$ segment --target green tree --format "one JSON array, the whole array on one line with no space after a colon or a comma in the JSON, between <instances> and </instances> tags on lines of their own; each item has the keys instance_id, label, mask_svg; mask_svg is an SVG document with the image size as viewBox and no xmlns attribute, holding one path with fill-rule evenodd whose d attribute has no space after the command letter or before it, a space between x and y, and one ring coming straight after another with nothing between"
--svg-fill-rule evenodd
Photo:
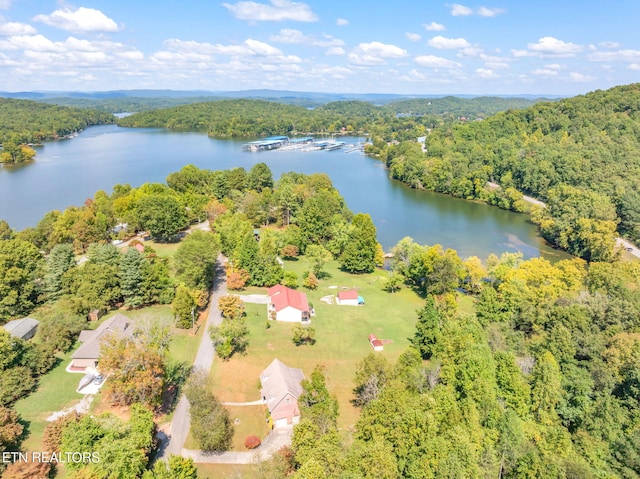
<instances>
[{"instance_id":1,"label":"green tree","mask_svg":"<svg viewBox=\"0 0 640 479\"><path fill-rule=\"evenodd\" d=\"M38 270L44 260L36 246L18 239L0 241L0 320L6 320L26 314L36 305L38 296L37 281Z\"/></svg>"},{"instance_id":2,"label":"green tree","mask_svg":"<svg viewBox=\"0 0 640 479\"><path fill-rule=\"evenodd\" d=\"M304 379L301 384L303 391L299 398L299 404L302 418L310 419L315 424L319 431L323 434L336 428L338 413L338 406L337 399L329 393L326 383L326 378L323 367L317 365L312 373L310 379Z\"/></svg>"},{"instance_id":3,"label":"green tree","mask_svg":"<svg viewBox=\"0 0 640 479\"><path fill-rule=\"evenodd\" d=\"M558 417L556 408L562 396L562 389L561 385L562 377L559 367L552 353L545 351L542 355L537 358L532 374L531 383L532 412L540 423L550 425L557 423Z\"/></svg>"},{"instance_id":4,"label":"green tree","mask_svg":"<svg viewBox=\"0 0 640 479\"><path fill-rule=\"evenodd\" d=\"M366 357L356 364L356 372L354 380L355 386L353 393L355 397L352 402L359 407L364 407L371 401L377 398L383 388L391 378L392 372L391 366L385 358L374 353L369 353Z\"/></svg>"},{"instance_id":5,"label":"green tree","mask_svg":"<svg viewBox=\"0 0 640 479\"><path fill-rule=\"evenodd\" d=\"M206 386L205 374L196 372L189 379L185 388L185 392L190 404L191 432L201 449L208 451L224 451L230 447L234 431L232 422L228 412Z\"/></svg>"},{"instance_id":6,"label":"green tree","mask_svg":"<svg viewBox=\"0 0 640 479\"><path fill-rule=\"evenodd\" d=\"M307 247L305 252L305 256L308 260L311 266L311 271L318 277L322 276L324 265L329 261L333 259L332 254L323 247L319 245L312 244Z\"/></svg>"},{"instance_id":7,"label":"green tree","mask_svg":"<svg viewBox=\"0 0 640 479\"><path fill-rule=\"evenodd\" d=\"M141 229L148 231L152 237L163 239L173 238L178 232L187 226L187 217L184 208L177 199L172 196L164 195L143 195L137 202L134 208L132 221Z\"/></svg>"},{"instance_id":8,"label":"green tree","mask_svg":"<svg viewBox=\"0 0 640 479\"><path fill-rule=\"evenodd\" d=\"M173 260L177 278L186 286L193 289L206 290L210 288L215 272L215 267L219 249L215 236L212 233L199 230L195 230L182 241L176 252Z\"/></svg>"},{"instance_id":9,"label":"green tree","mask_svg":"<svg viewBox=\"0 0 640 479\"><path fill-rule=\"evenodd\" d=\"M75 258L72 246L68 244L54 246L49 255L46 262L44 278L45 284L45 289L50 299L57 299L63 292L63 285L62 278L65 273L76 265Z\"/></svg>"},{"instance_id":10,"label":"green tree","mask_svg":"<svg viewBox=\"0 0 640 479\"><path fill-rule=\"evenodd\" d=\"M315 329L309 326L304 326L300 324L296 324L292 329L293 335L292 339L293 343L297 346L308 344L312 345L316 343L315 336Z\"/></svg>"},{"instance_id":11,"label":"green tree","mask_svg":"<svg viewBox=\"0 0 640 479\"><path fill-rule=\"evenodd\" d=\"M10 227L10 226L7 221L3 220L0 220L0 241L6 240L13 239L15 234L13 230Z\"/></svg>"},{"instance_id":12,"label":"green tree","mask_svg":"<svg viewBox=\"0 0 640 479\"><path fill-rule=\"evenodd\" d=\"M135 308L144 304L143 277L142 265L145 259L136 248L130 248L122 255L118 275L120 282L121 292L125 306Z\"/></svg>"},{"instance_id":13,"label":"green tree","mask_svg":"<svg viewBox=\"0 0 640 479\"><path fill-rule=\"evenodd\" d=\"M369 215L360 213L355 215L351 223L353 227L349 240L340 258L341 266L346 271L353 273L369 273L375 270L375 262L377 247L376 229Z\"/></svg>"},{"instance_id":14,"label":"green tree","mask_svg":"<svg viewBox=\"0 0 640 479\"><path fill-rule=\"evenodd\" d=\"M438 343L441 339L442 335L443 320L440 313L437 308L434 297L430 294L426 300L425 305L418 315L418 321L416 325L416 330L411 341L413 345L419 352L423 359L430 359L437 350Z\"/></svg>"},{"instance_id":15,"label":"green tree","mask_svg":"<svg viewBox=\"0 0 640 479\"><path fill-rule=\"evenodd\" d=\"M156 461L152 470L147 471L143 474L142 479L198 479L197 468L193 460L194 459L174 455L170 455L168 461L169 462L160 461Z\"/></svg>"},{"instance_id":16,"label":"green tree","mask_svg":"<svg viewBox=\"0 0 640 479\"><path fill-rule=\"evenodd\" d=\"M263 191L266 188L273 188L273 179L271 171L265 163L261 162L256 164L252 167L247 175L247 188L259 192Z\"/></svg>"},{"instance_id":17,"label":"green tree","mask_svg":"<svg viewBox=\"0 0 640 479\"><path fill-rule=\"evenodd\" d=\"M195 312L197 305L189 289L184 286L180 285L177 289L172 305L173 314L176 319L176 327L184 329L188 328L193 325Z\"/></svg>"},{"instance_id":18,"label":"green tree","mask_svg":"<svg viewBox=\"0 0 640 479\"><path fill-rule=\"evenodd\" d=\"M244 353L249 344L248 337L249 332L244 317L239 317L234 319L226 319L218 326L212 326L209 332L211 339L214 344L216 352L221 359L227 360L236 353Z\"/></svg>"}]
</instances>

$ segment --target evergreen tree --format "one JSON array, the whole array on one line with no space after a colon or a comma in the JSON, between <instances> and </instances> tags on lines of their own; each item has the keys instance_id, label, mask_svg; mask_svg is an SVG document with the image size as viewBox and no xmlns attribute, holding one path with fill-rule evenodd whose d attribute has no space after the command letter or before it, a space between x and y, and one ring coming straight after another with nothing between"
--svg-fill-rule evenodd
<instances>
[{"instance_id":1,"label":"evergreen tree","mask_svg":"<svg viewBox=\"0 0 640 479\"><path fill-rule=\"evenodd\" d=\"M70 269L76 266L73 248L70 244L58 244L52 249L46 262L44 279L45 283L45 291L47 292L49 299L57 299L63 292L62 276Z\"/></svg>"},{"instance_id":2,"label":"evergreen tree","mask_svg":"<svg viewBox=\"0 0 640 479\"><path fill-rule=\"evenodd\" d=\"M194 320L195 309L197 305L189 289L184 286L180 285L177 289L172 305L173 313L176 320L176 327L185 329L191 327Z\"/></svg>"},{"instance_id":3,"label":"evergreen tree","mask_svg":"<svg viewBox=\"0 0 640 479\"><path fill-rule=\"evenodd\" d=\"M352 228L349 239L340 258L342 268L347 271L353 273L369 273L374 271L376 264L376 253L378 245L376 237L376 229L369 215L360 213L355 215L352 221Z\"/></svg>"},{"instance_id":4,"label":"evergreen tree","mask_svg":"<svg viewBox=\"0 0 640 479\"><path fill-rule=\"evenodd\" d=\"M125 306L135 308L141 306L144 302L143 281L142 264L145 258L134 248L130 248L123 254L121 258L119 274L121 291L124 301Z\"/></svg>"},{"instance_id":5,"label":"evergreen tree","mask_svg":"<svg viewBox=\"0 0 640 479\"><path fill-rule=\"evenodd\" d=\"M441 315L437 309L434 297L430 294L426 300L424 308L419 313L418 321L416 325L416 331L411 342L418 351L423 359L430 359L436 350L436 346L441 338L443 325Z\"/></svg>"}]
</instances>

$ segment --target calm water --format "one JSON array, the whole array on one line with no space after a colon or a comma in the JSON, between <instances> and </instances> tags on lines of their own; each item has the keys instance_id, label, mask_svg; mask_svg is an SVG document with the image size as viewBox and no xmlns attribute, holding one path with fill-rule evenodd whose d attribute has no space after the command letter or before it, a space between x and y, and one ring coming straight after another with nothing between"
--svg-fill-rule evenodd
<instances>
[{"instance_id":1,"label":"calm water","mask_svg":"<svg viewBox=\"0 0 640 479\"><path fill-rule=\"evenodd\" d=\"M180 133L157 129L126 129L109 125L89 128L74 139L49 143L38 149L37 161L27 165L0 168L0 217L18 230L35 225L47 211L80 204L100 189L110 192L114 184L123 183L139 186L145 182L164 182L167 175L190 163L202 168L223 169L241 166L248 170L257 162L266 162L277 179L283 172L296 171L308 174L318 172L327 173L346 200L351 211L369 213L377 227L379 239L386 251L404 236L410 236L422 244L439 244L457 250L462 257L475 255L485 258L490 252L522 251L526 257L542 255L552 260L560 254L546 245L526 216L438 194L413 190L389 178L381 163L357 153L346 153L342 150L313 152L269 151L257 153L243 152L239 141L215 140L199 133ZM356 142L357 138L346 138L347 142Z\"/></svg>"}]
</instances>

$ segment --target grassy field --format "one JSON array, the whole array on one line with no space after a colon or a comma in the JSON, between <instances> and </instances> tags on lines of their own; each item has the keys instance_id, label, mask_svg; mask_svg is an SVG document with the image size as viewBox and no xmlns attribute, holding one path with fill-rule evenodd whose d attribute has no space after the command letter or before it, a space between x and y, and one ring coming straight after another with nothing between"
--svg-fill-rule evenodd
<instances>
[{"instance_id":1,"label":"grassy field","mask_svg":"<svg viewBox=\"0 0 640 479\"><path fill-rule=\"evenodd\" d=\"M316 291L307 291L308 300L315 306L316 313L311 325L316 331L316 345L296 347L292 342L292 324L271 321L267 329L266 305L246 304L250 345L245 356L236 356L225 362L215 359L210 378L214 393L223 401L251 401L259 399L259 375L276 357L289 366L301 368L308 378L316 365L324 366L330 391L337 396L340 408L339 427L347 429L354 425L359 413L351 404L355 364L372 351L367 338L370 333L391 341L381 353L393 363L409 344L408 339L413 335L416 319L416 311L423 305L423 300L411 291L405 288L394 294L384 292L381 287L388 273L380 270L368 275L351 275L339 270L337 263L333 262L326 267L328 274L322 279ZM336 294L340 288L356 288L367 304L358 307L330 305L319 300L323 297ZM302 258L297 261L285 262L285 268L295 271L300 277L308 268L308 263ZM253 288L249 292L267 292L264 288L259 291Z\"/></svg>"},{"instance_id":2,"label":"grassy field","mask_svg":"<svg viewBox=\"0 0 640 479\"><path fill-rule=\"evenodd\" d=\"M251 475L252 465L203 464L197 464L198 478L203 479L239 479L252 477Z\"/></svg>"}]
</instances>

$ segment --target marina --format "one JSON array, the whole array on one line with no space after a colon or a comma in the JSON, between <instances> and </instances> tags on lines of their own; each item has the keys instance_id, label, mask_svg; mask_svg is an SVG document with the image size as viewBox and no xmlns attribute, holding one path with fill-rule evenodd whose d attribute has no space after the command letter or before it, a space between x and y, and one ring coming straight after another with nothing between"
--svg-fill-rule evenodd
<instances>
[{"instance_id":1,"label":"marina","mask_svg":"<svg viewBox=\"0 0 640 479\"><path fill-rule=\"evenodd\" d=\"M272 136L246 143L242 147L244 151L256 152L272 150L287 151L317 151L321 150L330 151L337 150L345 148L345 153L359 152L364 154L364 149L365 143L348 144L344 141L340 141L333 139L321 139L315 140L311 136L295 138L291 138L284 136Z\"/></svg>"}]
</instances>

